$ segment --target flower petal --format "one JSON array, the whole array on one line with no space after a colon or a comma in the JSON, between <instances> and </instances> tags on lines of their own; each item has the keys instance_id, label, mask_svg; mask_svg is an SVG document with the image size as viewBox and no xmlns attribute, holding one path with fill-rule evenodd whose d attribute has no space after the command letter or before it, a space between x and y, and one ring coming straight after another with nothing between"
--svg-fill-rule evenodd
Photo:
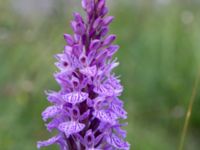
<instances>
[{"instance_id":1,"label":"flower petal","mask_svg":"<svg viewBox=\"0 0 200 150\"><path fill-rule=\"evenodd\" d=\"M130 148L130 147L129 143L124 141L120 138L114 134L113 134L107 138L107 142L116 148L122 150L129 150Z\"/></svg>"},{"instance_id":2,"label":"flower petal","mask_svg":"<svg viewBox=\"0 0 200 150\"><path fill-rule=\"evenodd\" d=\"M68 122L64 122L59 125L58 128L60 131L65 132L65 133L67 136L67 137L72 134L77 133L81 131L82 131L85 126L85 124L77 122L78 121L70 121Z\"/></svg>"},{"instance_id":3,"label":"flower petal","mask_svg":"<svg viewBox=\"0 0 200 150\"><path fill-rule=\"evenodd\" d=\"M109 17L105 17L103 21L105 27L106 26L108 25L113 21L114 17L112 16L107 16Z\"/></svg>"},{"instance_id":4,"label":"flower petal","mask_svg":"<svg viewBox=\"0 0 200 150\"><path fill-rule=\"evenodd\" d=\"M94 134L91 129L87 131L84 137L84 140L85 146L90 147L92 147L94 144L95 138Z\"/></svg>"},{"instance_id":5,"label":"flower petal","mask_svg":"<svg viewBox=\"0 0 200 150\"><path fill-rule=\"evenodd\" d=\"M90 50L94 51L100 47L101 43L101 41L99 40L93 40L90 45Z\"/></svg>"},{"instance_id":6,"label":"flower petal","mask_svg":"<svg viewBox=\"0 0 200 150\"><path fill-rule=\"evenodd\" d=\"M119 46L117 45L110 45L112 46L108 47L108 56L111 56L115 54L119 48Z\"/></svg>"},{"instance_id":7,"label":"flower petal","mask_svg":"<svg viewBox=\"0 0 200 150\"><path fill-rule=\"evenodd\" d=\"M73 45L74 43L73 37L72 36L68 34L64 34L64 37L68 45Z\"/></svg>"},{"instance_id":8,"label":"flower petal","mask_svg":"<svg viewBox=\"0 0 200 150\"><path fill-rule=\"evenodd\" d=\"M113 96L113 90L111 86L108 85L110 84L102 84L94 88L94 92L95 92L101 95L109 96Z\"/></svg>"},{"instance_id":9,"label":"flower petal","mask_svg":"<svg viewBox=\"0 0 200 150\"><path fill-rule=\"evenodd\" d=\"M38 141L37 143L37 147L39 150L42 146L43 147L51 145L55 143L59 140L60 136L60 135L56 136L55 136L45 141Z\"/></svg>"},{"instance_id":10,"label":"flower petal","mask_svg":"<svg viewBox=\"0 0 200 150\"><path fill-rule=\"evenodd\" d=\"M50 121L50 122L45 125L46 126L48 131L51 132L52 132L53 129L57 128L60 123L63 122L63 118L55 118Z\"/></svg>"},{"instance_id":11,"label":"flower petal","mask_svg":"<svg viewBox=\"0 0 200 150\"><path fill-rule=\"evenodd\" d=\"M50 106L46 108L42 113L42 117L44 121L47 121L48 118L51 118L58 114L60 111L61 110L59 106Z\"/></svg>"},{"instance_id":12,"label":"flower petal","mask_svg":"<svg viewBox=\"0 0 200 150\"><path fill-rule=\"evenodd\" d=\"M46 93L48 101L55 104L60 104L61 102L61 100L60 93L53 91L47 91L44 93Z\"/></svg>"},{"instance_id":13,"label":"flower petal","mask_svg":"<svg viewBox=\"0 0 200 150\"><path fill-rule=\"evenodd\" d=\"M128 118L127 117L127 113L122 107L122 106L112 103L111 102L111 107L112 111L113 111L120 117L124 119Z\"/></svg>"},{"instance_id":14,"label":"flower petal","mask_svg":"<svg viewBox=\"0 0 200 150\"><path fill-rule=\"evenodd\" d=\"M81 73L85 75L90 76L92 77L96 75L97 69L97 67L95 66L91 66L93 67L88 67L81 69L80 70Z\"/></svg>"},{"instance_id":15,"label":"flower petal","mask_svg":"<svg viewBox=\"0 0 200 150\"><path fill-rule=\"evenodd\" d=\"M116 38L116 36L114 35L110 35L104 40L103 45L103 46L107 46L111 44Z\"/></svg>"},{"instance_id":16,"label":"flower petal","mask_svg":"<svg viewBox=\"0 0 200 150\"><path fill-rule=\"evenodd\" d=\"M96 110L93 114L95 117L104 122L107 122L111 124L115 124L116 122L117 116L113 113L109 111L101 110Z\"/></svg>"},{"instance_id":17,"label":"flower petal","mask_svg":"<svg viewBox=\"0 0 200 150\"><path fill-rule=\"evenodd\" d=\"M82 92L71 92L73 93L69 93L65 95L63 95L63 99L67 102L73 104L81 103L81 102L85 101L88 97L88 93Z\"/></svg>"}]
</instances>

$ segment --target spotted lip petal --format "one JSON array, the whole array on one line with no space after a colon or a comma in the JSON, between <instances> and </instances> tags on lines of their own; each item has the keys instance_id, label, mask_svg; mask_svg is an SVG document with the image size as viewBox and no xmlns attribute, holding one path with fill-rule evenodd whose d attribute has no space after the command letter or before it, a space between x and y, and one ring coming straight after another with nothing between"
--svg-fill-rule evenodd
<instances>
[{"instance_id":1,"label":"spotted lip petal","mask_svg":"<svg viewBox=\"0 0 200 150\"><path fill-rule=\"evenodd\" d=\"M97 110L92 114L101 121L109 123L114 125L116 122L117 116L113 113L111 111L101 110Z\"/></svg>"},{"instance_id":2,"label":"spotted lip petal","mask_svg":"<svg viewBox=\"0 0 200 150\"><path fill-rule=\"evenodd\" d=\"M73 93L69 93L67 94L62 96L65 101L69 103L74 104L80 103L84 101L88 98L88 93L82 92L71 92Z\"/></svg>"},{"instance_id":3,"label":"spotted lip petal","mask_svg":"<svg viewBox=\"0 0 200 150\"><path fill-rule=\"evenodd\" d=\"M103 84L96 86L94 89L94 91L100 95L111 96L113 96L113 92L112 87L108 84Z\"/></svg>"},{"instance_id":4,"label":"spotted lip petal","mask_svg":"<svg viewBox=\"0 0 200 150\"><path fill-rule=\"evenodd\" d=\"M111 82L106 83L96 86L94 89L95 92L101 95L108 96L119 96L123 90L123 87L118 84L119 85L113 84L112 80Z\"/></svg>"},{"instance_id":5,"label":"spotted lip petal","mask_svg":"<svg viewBox=\"0 0 200 150\"><path fill-rule=\"evenodd\" d=\"M65 133L68 138L71 134L77 133L83 130L85 126L85 124L77 122L78 121L68 121L70 122L65 122L61 123L58 127L59 130Z\"/></svg>"},{"instance_id":6,"label":"spotted lip petal","mask_svg":"<svg viewBox=\"0 0 200 150\"><path fill-rule=\"evenodd\" d=\"M91 66L93 67L87 67L80 70L81 73L88 76L92 77L96 75L97 69L97 67L95 66Z\"/></svg>"}]
</instances>

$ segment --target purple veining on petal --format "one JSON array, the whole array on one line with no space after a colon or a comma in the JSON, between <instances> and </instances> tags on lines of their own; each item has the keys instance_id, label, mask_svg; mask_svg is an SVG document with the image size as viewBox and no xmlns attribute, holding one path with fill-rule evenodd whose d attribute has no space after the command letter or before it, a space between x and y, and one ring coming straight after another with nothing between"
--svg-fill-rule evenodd
<instances>
[{"instance_id":1,"label":"purple veining on petal","mask_svg":"<svg viewBox=\"0 0 200 150\"><path fill-rule=\"evenodd\" d=\"M82 69L80 69L80 72L85 75L91 77L95 76L97 71L97 67L95 66L91 66L93 67L86 67Z\"/></svg>"},{"instance_id":2,"label":"purple veining on petal","mask_svg":"<svg viewBox=\"0 0 200 150\"><path fill-rule=\"evenodd\" d=\"M81 123L74 121L67 121L69 122L64 122L60 124L59 123L58 129L66 134L67 138L68 137L72 134L80 132L85 126L83 123Z\"/></svg>"},{"instance_id":3,"label":"purple veining on petal","mask_svg":"<svg viewBox=\"0 0 200 150\"><path fill-rule=\"evenodd\" d=\"M75 104L80 103L84 101L88 98L88 93L82 92L71 92L73 93L69 93L62 96L64 100L65 101L69 103Z\"/></svg>"},{"instance_id":4,"label":"purple veining on petal","mask_svg":"<svg viewBox=\"0 0 200 150\"><path fill-rule=\"evenodd\" d=\"M111 124L115 124L116 123L117 115L110 111L100 110L98 110L94 112L93 115L101 121L106 122Z\"/></svg>"}]
</instances>

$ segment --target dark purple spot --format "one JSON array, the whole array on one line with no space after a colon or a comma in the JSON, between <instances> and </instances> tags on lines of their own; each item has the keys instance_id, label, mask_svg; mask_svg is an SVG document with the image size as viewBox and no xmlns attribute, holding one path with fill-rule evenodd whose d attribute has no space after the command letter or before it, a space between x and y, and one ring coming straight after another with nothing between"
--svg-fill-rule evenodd
<instances>
[{"instance_id":1,"label":"dark purple spot","mask_svg":"<svg viewBox=\"0 0 200 150\"><path fill-rule=\"evenodd\" d=\"M87 139L88 142L91 142L92 141L92 137L90 136L88 136Z\"/></svg>"},{"instance_id":2,"label":"dark purple spot","mask_svg":"<svg viewBox=\"0 0 200 150\"><path fill-rule=\"evenodd\" d=\"M63 62L63 66L66 67L68 66L68 63L67 62Z\"/></svg>"},{"instance_id":3,"label":"dark purple spot","mask_svg":"<svg viewBox=\"0 0 200 150\"><path fill-rule=\"evenodd\" d=\"M73 109L73 115L76 116L78 115L78 113L76 109Z\"/></svg>"},{"instance_id":4,"label":"dark purple spot","mask_svg":"<svg viewBox=\"0 0 200 150\"><path fill-rule=\"evenodd\" d=\"M86 58L84 57L82 57L81 60L82 63L85 63L86 62Z\"/></svg>"},{"instance_id":5,"label":"dark purple spot","mask_svg":"<svg viewBox=\"0 0 200 150\"><path fill-rule=\"evenodd\" d=\"M77 81L73 81L73 84L76 88L78 86L78 82Z\"/></svg>"}]
</instances>

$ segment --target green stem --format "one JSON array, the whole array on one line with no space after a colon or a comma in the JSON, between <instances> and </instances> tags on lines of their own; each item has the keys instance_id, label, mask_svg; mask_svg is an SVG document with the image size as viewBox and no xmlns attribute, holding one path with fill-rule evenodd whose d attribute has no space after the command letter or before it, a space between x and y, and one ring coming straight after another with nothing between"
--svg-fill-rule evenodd
<instances>
[{"instance_id":1,"label":"green stem","mask_svg":"<svg viewBox=\"0 0 200 150\"><path fill-rule=\"evenodd\" d=\"M185 118L183 129L181 135L180 143L179 146L178 150L183 150L186 136L187 132L190 119L190 118L192 111L194 102L196 95L199 82L200 77L199 79L199 77L200 73L198 73L195 81L194 84L191 97L189 101L189 104L187 112Z\"/></svg>"}]
</instances>

